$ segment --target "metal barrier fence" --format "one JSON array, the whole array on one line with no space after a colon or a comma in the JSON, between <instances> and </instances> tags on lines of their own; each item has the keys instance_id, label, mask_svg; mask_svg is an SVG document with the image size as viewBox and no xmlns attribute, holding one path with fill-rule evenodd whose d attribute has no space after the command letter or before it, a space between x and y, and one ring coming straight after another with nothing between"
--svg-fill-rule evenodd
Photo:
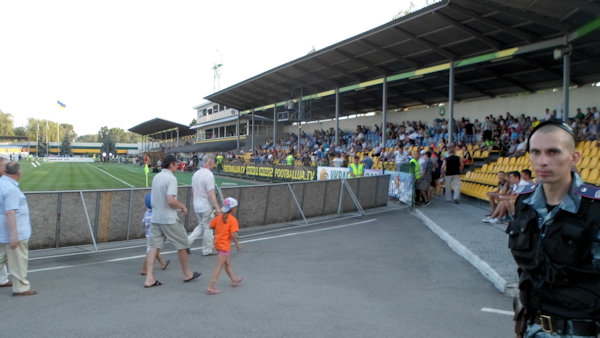
<instances>
[{"instance_id":1,"label":"metal barrier fence","mask_svg":"<svg viewBox=\"0 0 600 338\"><path fill-rule=\"evenodd\" d=\"M145 210L144 198L151 188L132 188L111 190L42 192L25 192L29 205L33 231L29 249L54 248L144 238L142 219ZM386 205L388 199L389 175L348 179L286 183L249 186L225 187L219 189L219 197L233 197L239 200L238 218L242 227L279 223L302 219L306 222L309 217L337 214L353 211L363 212L363 209ZM196 218L193 214L191 186L179 186L178 191L178 199L187 206L190 211L182 220L187 230L191 231L197 224Z\"/></svg>"}]
</instances>

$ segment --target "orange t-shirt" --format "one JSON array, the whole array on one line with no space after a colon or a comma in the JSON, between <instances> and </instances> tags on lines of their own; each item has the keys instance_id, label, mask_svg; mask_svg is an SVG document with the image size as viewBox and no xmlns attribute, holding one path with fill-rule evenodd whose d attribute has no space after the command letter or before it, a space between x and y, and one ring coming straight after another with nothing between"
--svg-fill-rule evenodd
<instances>
[{"instance_id":1,"label":"orange t-shirt","mask_svg":"<svg viewBox=\"0 0 600 338\"><path fill-rule=\"evenodd\" d=\"M215 229L215 239L214 244L216 249L224 251L230 251L231 247L231 237L235 232L239 231L239 225L237 220L233 215L228 215L226 224L223 220L222 215L218 215L210 223L211 228Z\"/></svg>"}]
</instances>

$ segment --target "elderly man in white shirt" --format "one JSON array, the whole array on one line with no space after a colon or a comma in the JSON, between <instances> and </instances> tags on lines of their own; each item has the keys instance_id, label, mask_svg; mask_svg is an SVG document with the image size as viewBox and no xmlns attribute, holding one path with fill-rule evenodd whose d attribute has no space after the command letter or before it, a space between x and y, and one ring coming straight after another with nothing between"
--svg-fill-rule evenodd
<instances>
[{"instance_id":1,"label":"elderly man in white shirt","mask_svg":"<svg viewBox=\"0 0 600 338\"><path fill-rule=\"evenodd\" d=\"M214 156L209 155L205 155L203 161L203 166L199 170L195 172L192 178L192 187L194 211L197 217L198 225L188 236L188 242L190 246L201 234L203 237L202 254L206 256L214 254L214 236L210 226L211 216L214 209L216 214L221 213L216 197L216 184L213 173L210 171L216 167Z\"/></svg>"}]
</instances>

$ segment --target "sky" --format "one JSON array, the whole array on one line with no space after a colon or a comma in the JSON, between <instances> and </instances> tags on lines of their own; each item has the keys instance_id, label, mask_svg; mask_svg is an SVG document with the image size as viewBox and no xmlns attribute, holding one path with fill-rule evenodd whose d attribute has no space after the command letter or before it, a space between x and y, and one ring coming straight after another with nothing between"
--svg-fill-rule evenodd
<instances>
[{"instance_id":1,"label":"sky","mask_svg":"<svg viewBox=\"0 0 600 338\"><path fill-rule=\"evenodd\" d=\"M307 54L313 47L318 50L388 22L399 12L410 7L410 0L305 0L301 1L185 0L158 1L152 0L23 0L15 1L5 0L0 3L0 110L13 116L15 127L26 125L28 118L44 119L74 125L77 135L95 134L104 126L126 130L150 119L159 118L187 125L197 116L193 107L204 102L204 97L214 92L213 65L221 64L220 90ZM417 8L422 7L426 0L413 0ZM65 109L58 109L57 100L65 104Z\"/></svg>"}]
</instances>

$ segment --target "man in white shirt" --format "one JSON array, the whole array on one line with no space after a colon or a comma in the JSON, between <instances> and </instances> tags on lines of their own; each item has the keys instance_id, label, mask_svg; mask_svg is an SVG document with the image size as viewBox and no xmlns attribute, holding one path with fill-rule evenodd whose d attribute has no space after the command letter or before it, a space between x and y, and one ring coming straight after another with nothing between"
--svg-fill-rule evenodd
<instances>
[{"instance_id":1,"label":"man in white shirt","mask_svg":"<svg viewBox=\"0 0 600 338\"><path fill-rule=\"evenodd\" d=\"M332 160L333 164L333 167L342 167L344 161L341 154L339 154Z\"/></svg>"},{"instance_id":2,"label":"man in white shirt","mask_svg":"<svg viewBox=\"0 0 600 338\"><path fill-rule=\"evenodd\" d=\"M220 208L216 198L216 184L213 173L210 171L216 167L214 156L209 155L205 155L203 161L203 166L199 170L195 172L192 178L192 187L194 211L197 217L198 225L188 236L188 241L190 248L194 240L203 234L202 253L205 256L215 254L214 249L214 237L213 232L210 228L211 215L214 209L216 214L221 213Z\"/></svg>"}]
</instances>

